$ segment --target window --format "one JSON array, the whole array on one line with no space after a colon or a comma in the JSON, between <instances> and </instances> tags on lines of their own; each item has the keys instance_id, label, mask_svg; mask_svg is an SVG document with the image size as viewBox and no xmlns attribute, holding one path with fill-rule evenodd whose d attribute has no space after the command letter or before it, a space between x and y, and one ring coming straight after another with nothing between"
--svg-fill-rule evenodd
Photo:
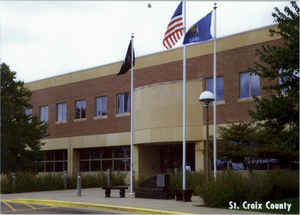
<instances>
[{"instance_id":1,"label":"window","mask_svg":"<svg viewBox=\"0 0 300 215\"><path fill-rule=\"evenodd\" d=\"M130 103L129 98L129 93L122 93L117 95L117 113L125 113L129 112Z\"/></svg>"},{"instance_id":2,"label":"window","mask_svg":"<svg viewBox=\"0 0 300 215\"><path fill-rule=\"evenodd\" d=\"M48 122L48 106L44 106L40 107L40 121L43 122Z\"/></svg>"},{"instance_id":3,"label":"window","mask_svg":"<svg viewBox=\"0 0 300 215\"><path fill-rule=\"evenodd\" d=\"M32 115L32 109L25 109L25 115L30 118L29 119L29 120L27 121L32 122L32 117L31 119Z\"/></svg>"},{"instance_id":4,"label":"window","mask_svg":"<svg viewBox=\"0 0 300 215\"><path fill-rule=\"evenodd\" d=\"M84 100L77 100L75 106L76 106L75 109L75 118L77 119L81 119L86 118L86 101Z\"/></svg>"},{"instance_id":5,"label":"window","mask_svg":"<svg viewBox=\"0 0 300 215\"><path fill-rule=\"evenodd\" d=\"M130 169L130 150L129 146L125 146L121 147L115 147L103 148L81 149L79 152L80 167L80 171L105 171L109 169L113 171L129 171Z\"/></svg>"},{"instance_id":6,"label":"window","mask_svg":"<svg viewBox=\"0 0 300 215\"><path fill-rule=\"evenodd\" d=\"M39 172L58 172L67 171L67 150L52 150L50 151L44 151L44 158L40 161L38 162L39 166L38 165Z\"/></svg>"},{"instance_id":7,"label":"window","mask_svg":"<svg viewBox=\"0 0 300 215\"><path fill-rule=\"evenodd\" d=\"M240 98L245 98L255 96L260 96L260 78L258 75L247 73L241 73L240 76Z\"/></svg>"},{"instance_id":8,"label":"window","mask_svg":"<svg viewBox=\"0 0 300 215\"><path fill-rule=\"evenodd\" d=\"M66 121L67 119L67 104L57 104L57 119L58 123L60 121Z\"/></svg>"},{"instance_id":9,"label":"window","mask_svg":"<svg viewBox=\"0 0 300 215\"><path fill-rule=\"evenodd\" d=\"M96 98L96 116L103 116L107 115L107 97L105 96L100 97Z\"/></svg>"},{"instance_id":10,"label":"window","mask_svg":"<svg viewBox=\"0 0 300 215\"><path fill-rule=\"evenodd\" d=\"M216 101L223 101L224 99L224 77L217 77L216 80ZM209 78L207 79L206 80L206 90L211 91L213 94L214 89L213 78Z\"/></svg>"},{"instance_id":11,"label":"window","mask_svg":"<svg viewBox=\"0 0 300 215\"><path fill-rule=\"evenodd\" d=\"M299 72L298 70L294 70L293 73L291 70L284 69L280 69L278 73L279 78L278 79L280 87L281 94L285 94L293 88L291 86L294 81L298 82L299 80ZM292 74L290 73L292 72Z\"/></svg>"}]
</instances>

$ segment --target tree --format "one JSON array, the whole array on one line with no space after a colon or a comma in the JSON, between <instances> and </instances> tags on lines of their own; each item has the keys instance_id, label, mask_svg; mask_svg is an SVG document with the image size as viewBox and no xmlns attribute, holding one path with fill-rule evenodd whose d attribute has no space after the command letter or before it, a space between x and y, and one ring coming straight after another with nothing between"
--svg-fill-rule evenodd
<instances>
[{"instance_id":1,"label":"tree","mask_svg":"<svg viewBox=\"0 0 300 215\"><path fill-rule=\"evenodd\" d=\"M42 145L41 139L47 136L47 123L40 122L38 118L31 115L25 114L25 110L33 107L29 102L29 101L32 94L30 90L24 87L24 82L16 81L16 73L11 71L5 63L0 64L1 78L1 172L5 173L9 171L15 171L31 169L34 167L35 162L40 158L41 154L40 150Z\"/></svg>"},{"instance_id":2,"label":"tree","mask_svg":"<svg viewBox=\"0 0 300 215\"><path fill-rule=\"evenodd\" d=\"M251 171L253 168L252 161L270 158L276 158L286 162L294 161L298 159L299 143L299 8L296 2L291 2L292 8L286 7L282 13L277 7L272 15L277 26L270 31L271 35L281 35L281 41L275 45L265 45L255 51L261 61L255 63L248 71L255 74L268 81L269 85L262 87L268 96L261 98L254 97L255 109L248 112L253 120L233 124L228 127L221 127L219 130L222 141L219 145L218 149L219 157L244 163L245 166Z\"/></svg>"},{"instance_id":3,"label":"tree","mask_svg":"<svg viewBox=\"0 0 300 215\"><path fill-rule=\"evenodd\" d=\"M251 173L255 166L260 161L271 159L276 159L287 162L293 161L298 158L298 151L291 148L282 148L282 145L281 145L277 135L262 127L252 121L245 121L232 124L227 127L224 126L219 128L220 136L222 140L218 146L218 158L225 160L230 160L234 162L242 163Z\"/></svg>"},{"instance_id":4,"label":"tree","mask_svg":"<svg viewBox=\"0 0 300 215\"><path fill-rule=\"evenodd\" d=\"M268 94L269 96L261 99L255 98L255 110L249 111L250 116L264 128L278 137L277 139L283 147L296 147L299 143L299 8L295 1L291 3L292 8L286 7L282 13L277 7L274 13L272 13L275 23L278 23L277 28L270 31L271 35L280 35L282 43L281 45L269 45L263 46L261 50L256 50L261 62L256 62L254 67L249 69L250 72L258 75L264 79L268 80L271 83L263 88Z\"/></svg>"}]
</instances>

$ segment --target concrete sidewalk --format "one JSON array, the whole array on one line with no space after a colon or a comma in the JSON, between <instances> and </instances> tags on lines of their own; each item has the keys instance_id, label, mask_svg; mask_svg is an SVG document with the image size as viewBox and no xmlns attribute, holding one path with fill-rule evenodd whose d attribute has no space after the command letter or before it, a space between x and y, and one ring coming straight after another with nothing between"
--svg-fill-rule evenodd
<instances>
[{"instance_id":1,"label":"concrete sidewalk","mask_svg":"<svg viewBox=\"0 0 300 215\"><path fill-rule=\"evenodd\" d=\"M192 196L192 202L187 202L171 200L160 200L152 199L134 198L130 198L127 191L125 198L119 198L119 191L115 190L112 190L110 198L105 198L105 194L103 189L99 188L91 188L87 189L82 189L82 195L77 197L77 193L76 189L70 190L46 191L40 192L23 193L13 194L1 194L1 199L9 200L18 199L50 200L63 201L65 206L75 207L78 202L83 208L85 204L87 207L91 207L92 204L98 204L98 208L109 206L105 208L111 209L115 208L116 210L123 211L124 207L129 207L134 210L124 210L124 213L128 214L129 212L154 214L157 213L165 213L170 212L175 214L176 212L196 214L232 214L251 213L244 211L238 211L205 207L203 205L203 201L197 196Z\"/></svg>"}]
</instances>

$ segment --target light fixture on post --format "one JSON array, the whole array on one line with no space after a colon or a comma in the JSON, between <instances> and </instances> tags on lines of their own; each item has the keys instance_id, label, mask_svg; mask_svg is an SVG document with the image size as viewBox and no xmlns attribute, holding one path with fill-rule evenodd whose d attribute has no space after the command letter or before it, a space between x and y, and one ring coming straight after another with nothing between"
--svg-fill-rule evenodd
<instances>
[{"instance_id":1,"label":"light fixture on post","mask_svg":"<svg viewBox=\"0 0 300 215\"><path fill-rule=\"evenodd\" d=\"M206 133L206 138L207 138L205 146L205 157L206 171L205 169L206 175L206 179L208 180L209 171L208 167L209 167L208 155L209 151L208 149L209 133L209 112L208 110L209 104L215 100L214 95L212 92L208 91L205 91L201 93L199 99L200 103L202 103L206 109L206 122L207 120L206 126L207 124Z\"/></svg>"}]
</instances>

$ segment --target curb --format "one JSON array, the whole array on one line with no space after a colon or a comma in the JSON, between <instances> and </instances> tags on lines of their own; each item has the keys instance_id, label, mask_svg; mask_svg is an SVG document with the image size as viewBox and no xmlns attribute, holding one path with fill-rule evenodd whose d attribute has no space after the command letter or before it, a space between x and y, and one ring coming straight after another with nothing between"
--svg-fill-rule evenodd
<instances>
[{"instance_id":1,"label":"curb","mask_svg":"<svg viewBox=\"0 0 300 215\"><path fill-rule=\"evenodd\" d=\"M67 201L51 200L45 200L27 199L20 198L16 199L9 200L12 202L28 203L45 204L69 206L78 207L93 208L104 209L115 210L131 212L149 214L167 214L182 215L184 214L189 215L193 215L190 213L179 212L173 211L168 211L152 209L142 208L129 207L101 204L92 203L76 202Z\"/></svg>"}]
</instances>

